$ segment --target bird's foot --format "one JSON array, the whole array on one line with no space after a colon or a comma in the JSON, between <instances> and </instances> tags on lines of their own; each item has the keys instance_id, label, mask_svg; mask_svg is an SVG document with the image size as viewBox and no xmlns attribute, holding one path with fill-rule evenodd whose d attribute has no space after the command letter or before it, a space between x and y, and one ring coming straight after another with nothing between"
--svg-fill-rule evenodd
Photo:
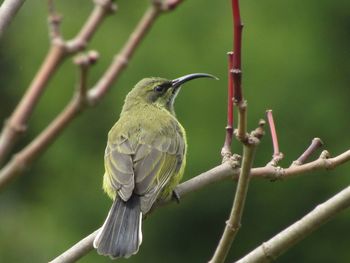
<instances>
[{"instance_id":1,"label":"bird's foot","mask_svg":"<svg viewBox=\"0 0 350 263\"><path fill-rule=\"evenodd\" d=\"M178 192L177 192L175 188L172 193L172 198L175 199L175 200L179 205L180 201L180 196Z\"/></svg>"}]
</instances>

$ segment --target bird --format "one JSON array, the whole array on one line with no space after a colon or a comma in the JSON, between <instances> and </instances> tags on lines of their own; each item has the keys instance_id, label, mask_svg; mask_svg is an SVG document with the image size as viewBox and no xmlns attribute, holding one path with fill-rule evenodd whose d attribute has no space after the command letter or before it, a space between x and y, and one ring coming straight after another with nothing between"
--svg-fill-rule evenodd
<instances>
[{"instance_id":1,"label":"bird","mask_svg":"<svg viewBox=\"0 0 350 263\"><path fill-rule=\"evenodd\" d=\"M175 197L179 198L174 189L180 181L183 175L186 163L187 142L185 130L176 117L174 107L175 99L184 83L197 78L217 78L211 74L203 73L193 73L171 80L158 77L145 78L138 82L128 94L125 99L119 119L109 131L104 157L105 172L103 178L103 189L113 202L106 219L96 236L93 243L94 247L100 255L108 256L112 259L123 257L127 258L137 253L142 240L142 219L157 201Z\"/></svg>"}]
</instances>

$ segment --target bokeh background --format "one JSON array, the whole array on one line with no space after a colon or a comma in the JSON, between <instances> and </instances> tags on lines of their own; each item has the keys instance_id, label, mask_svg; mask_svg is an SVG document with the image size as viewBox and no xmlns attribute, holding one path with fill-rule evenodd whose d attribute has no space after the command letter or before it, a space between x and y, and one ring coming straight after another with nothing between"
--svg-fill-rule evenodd
<instances>
[{"instance_id":1,"label":"bokeh background","mask_svg":"<svg viewBox=\"0 0 350 263\"><path fill-rule=\"evenodd\" d=\"M187 0L173 12L161 17L134 56L127 69L98 106L87 111L72 123L69 127L23 177L17 179L0 193L0 262L46 262L59 254L101 225L111 204L110 200L102 192L103 157L107 132L117 119L125 96L137 81L146 76L158 76L173 78L192 72L207 72L217 75L221 80L217 82L201 80L195 81L183 89L177 100L177 116L187 130L189 146L188 163L185 180L221 163L220 151L223 143L226 114L226 53L232 45L230 1L207 1ZM303 152L313 137L321 137L330 152L335 155L349 148L350 74L350 2L346 0L328 1L323 0L295 1L247 1L241 1L242 17L245 25L243 43L243 78L244 92L249 104L249 127L254 128L258 120L264 116L266 109L273 109L282 151L286 157L281 164L287 166ZM224 181L194 193L183 199L180 205L173 204L158 210L143 224L144 241L138 254L123 262L208 262L221 234L231 206L235 182ZM279 182L270 182L266 180L253 180L250 187L241 228L230 254L228 262L239 258L304 215L320 203L347 186L350 180L350 164L329 172L319 172ZM47 30L47 12L46 1L32 0L26 2L0 43L0 116L2 121L11 113L37 70L49 46ZM346 211L278 259L277 262L350 262L350 211ZM108 18L93 39L88 48L98 50L101 57L89 76L90 85L96 82L127 38L149 2L145 0L135 1L120 0L117 14ZM57 115L72 96L77 74L71 60L67 60L53 79L30 120L29 130L18 147L17 151L32 139ZM64 16L62 31L66 39L73 37L92 8L91 0L57 1L57 7ZM258 150L255 166L265 165L271 159L272 149L270 136L268 132ZM99 256L93 251L78 262L111 262L108 258ZM234 151L240 153L242 148L236 141L233 146Z\"/></svg>"}]
</instances>

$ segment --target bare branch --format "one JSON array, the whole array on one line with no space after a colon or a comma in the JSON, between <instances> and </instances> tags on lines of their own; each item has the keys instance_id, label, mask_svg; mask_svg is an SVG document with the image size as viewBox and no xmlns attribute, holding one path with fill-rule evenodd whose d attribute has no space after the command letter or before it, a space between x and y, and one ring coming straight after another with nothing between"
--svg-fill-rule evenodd
<instances>
[{"instance_id":1,"label":"bare branch","mask_svg":"<svg viewBox=\"0 0 350 263\"><path fill-rule=\"evenodd\" d=\"M10 161L0 172L0 190L13 178L23 173L50 145L72 121L76 117L84 110L86 106L92 106L101 100L121 72L125 67L127 62L131 57L145 35L161 12L158 5L154 4L148 8L128 40L119 54L106 71L106 72L94 87L87 92L86 97L78 96L74 96L70 103L66 107L46 129L27 146L13 157Z\"/></svg>"},{"instance_id":2,"label":"bare branch","mask_svg":"<svg viewBox=\"0 0 350 263\"><path fill-rule=\"evenodd\" d=\"M248 140L247 125L247 102L244 100L242 100L238 103L237 104L235 100L235 103L237 105L238 111L238 127L234 132L238 140L245 144L246 144Z\"/></svg>"},{"instance_id":3,"label":"bare branch","mask_svg":"<svg viewBox=\"0 0 350 263\"><path fill-rule=\"evenodd\" d=\"M24 0L4 0L0 8L0 39L4 33L4 32L9 25L16 14L21 7L24 2Z\"/></svg>"},{"instance_id":4,"label":"bare branch","mask_svg":"<svg viewBox=\"0 0 350 263\"><path fill-rule=\"evenodd\" d=\"M284 230L252 251L244 257L235 263L253 263L270 262L276 260L280 255L312 233L329 220L350 206L350 187L349 186L325 202L317 206L316 208L301 219Z\"/></svg>"},{"instance_id":5,"label":"bare branch","mask_svg":"<svg viewBox=\"0 0 350 263\"><path fill-rule=\"evenodd\" d=\"M276 167L268 166L251 169L250 176L260 178L286 178L286 179L294 176L304 174L312 171L316 171L324 169L332 169L350 160L350 150L349 150L333 158L325 159L320 158L313 162L298 166L286 168L282 173ZM214 183L224 180L231 179L238 179L241 169L230 164L230 162L226 162L209 170L189 180L178 185L175 189L181 199L188 195ZM58 263L63 263L73 262L88 253L92 248L92 243L97 232L97 229L96 231L80 241L57 258L51 262ZM157 205L159 207L170 203L174 201L173 199L169 199ZM62 261L66 258L70 258L75 259L72 261ZM63 254L64 258L60 258Z\"/></svg>"},{"instance_id":6,"label":"bare branch","mask_svg":"<svg viewBox=\"0 0 350 263\"><path fill-rule=\"evenodd\" d=\"M268 110L266 111L267 119L269 124L271 135L273 146L273 152L272 159L268 164L268 165L277 166L278 162L282 160L283 158L284 157L282 152L280 152L279 147L278 139L276 129L272 112L272 110Z\"/></svg>"},{"instance_id":7,"label":"bare branch","mask_svg":"<svg viewBox=\"0 0 350 263\"><path fill-rule=\"evenodd\" d=\"M55 70L57 66L63 58L64 51L64 47L58 43L52 46L48 54L36 76L28 89L22 98L16 109L11 116L5 123L3 130L0 136L0 165L4 160L8 154L19 138L26 130L26 124L43 90L44 86L48 80L48 78Z\"/></svg>"},{"instance_id":8,"label":"bare branch","mask_svg":"<svg viewBox=\"0 0 350 263\"><path fill-rule=\"evenodd\" d=\"M234 86L234 94L235 102L239 104L242 101L243 97L241 82L242 71L241 70L241 52L242 38L242 34L243 24L241 20L239 5L239 1L237 0L232 0L232 5L233 23L234 27L233 29L234 41L233 54L234 52L233 61L233 68L232 70Z\"/></svg>"},{"instance_id":9,"label":"bare branch","mask_svg":"<svg viewBox=\"0 0 350 263\"><path fill-rule=\"evenodd\" d=\"M292 165L299 165L304 164L311 155L318 149L324 145L321 139L319 138L314 138L311 143L310 145L305 151L297 160L292 163Z\"/></svg>"},{"instance_id":10,"label":"bare branch","mask_svg":"<svg viewBox=\"0 0 350 263\"><path fill-rule=\"evenodd\" d=\"M57 39L61 39L60 26L62 21L62 17L61 15L57 13L54 3L54 0L48 0L48 12L49 14L48 19L48 23L50 36L52 40Z\"/></svg>"},{"instance_id":11,"label":"bare branch","mask_svg":"<svg viewBox=\"0 0 350 263\"><path fill-rule=\"evenodd\" d=\"M74 38L66 43L67 51L68 53L73 54L84 49L105 18L110 14L114 13L117 9L117 8L113 0L93 0L95 5L91 13L79 32Z\"/></svg>"},{"instance_id":12,"label":"bare branch","mask_svg":"<svg viewBox=\"0 0 350 263\"><path fill-rule=\"evenodd\" d=\"M228 95L227 114L227 118L226 135L224 145L222 149L221 154L223 158L223 162L227 161L232 155L231 148L233 133L233 123L234 119L233 108L234 90L233 85L233 78L231 72L233 65L233 52L229 52L227 53L228 57Z\"/></svg>"},{"instance_id":13,"label":"bare branch","mask_svg":"<svg viewBox=\"0 0 350 263\"><path fill-rule=\"evenodd\" d=\"M248 189L250 177L250 173L254 158L256 147L264 133L263 131L264 121L259 123L259 128L252 132L248 139L248 143L244 144L243 152L243 156L242 167L239 175L238 182L232 207L229 219L226 221L226 225L222 236L217 247L213 256L209 263L220 263L224 262L241 225L241 219Z\"/></svg>"},{"instance_id":14,"label":"bare branch","mask_svg":"<svg viewBox=\"0 0 350 263\"><path fill-rule=\"evenodd\" d=\"M158 5L154 4L149 7L131 35L120 52L115 58L114 60L95 86L88 92L88 100L91 105L95 105L104 96L111 86L112 83L117 79L119 75L122 71L127 65L130 59L143 38L152 26L154 22L161 12L161 10Z\"/></svg>"},{"instance_id":15,"label":"bare branch","mask_svg":"<svg viewBox=\"0 0 350 263\"><path fill-rule=\"evenodd\" d=\"M20 137L26 130L27 123L34 109L45 89L49 80L56 71L63 60L69 55L75 53L84 48L98 27L106 16L113 5L112 0L98 0L90 16L85 23L82 29L74 39L66 43L61 38L59 35L57 25L53 26L52 23L57 23L57 19L49 20L52 38L51 47L46 56L46 57L37 73L14 111L10 117L5 123L0 136L0 165L2 164ZM53 11L52 9L49 15L51 17Z\"/></svg>"}]
</instances>

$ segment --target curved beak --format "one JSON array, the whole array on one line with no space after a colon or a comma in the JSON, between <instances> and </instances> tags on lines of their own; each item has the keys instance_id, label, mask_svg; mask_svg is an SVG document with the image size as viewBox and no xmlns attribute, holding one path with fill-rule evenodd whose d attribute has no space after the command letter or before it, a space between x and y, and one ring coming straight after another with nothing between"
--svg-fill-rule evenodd
<instances>
[{"instance_id":1,"label":"curved beak","mask_svg":"<svg viewBox=\"0 0 350 263\"><path fill-rule=\"evenodd\" d=\"M187 82L194 79L201 78L210 78L218 80L218 78L213 75L205 73L192 73L194 74L189 74L178 78L171 81L171 84L174 89L178 88L179 87L186 82Z\"/></svg>"}]
</instances>

